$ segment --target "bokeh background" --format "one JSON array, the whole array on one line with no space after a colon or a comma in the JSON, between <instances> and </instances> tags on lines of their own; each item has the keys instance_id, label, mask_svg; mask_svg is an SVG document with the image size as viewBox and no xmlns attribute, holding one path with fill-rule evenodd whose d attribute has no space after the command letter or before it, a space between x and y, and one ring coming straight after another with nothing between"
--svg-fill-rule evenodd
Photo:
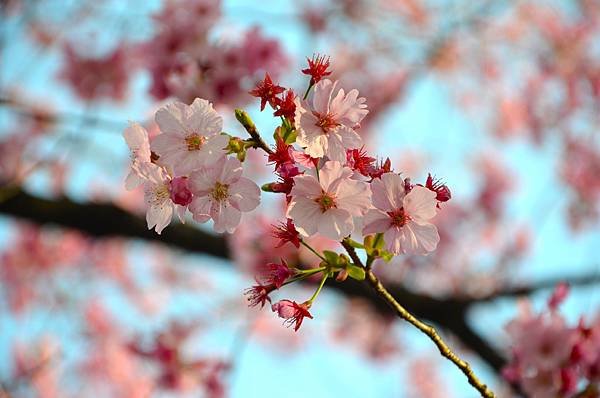
<instances>
[{"instance_id":1,"label":"bokeh background","mask_svg":"<svg viewBox=\"0 0 600 398\"><path fill-rule=\"evenodd\" d=\"M299 332L288 329L267 309L248 308L241 291L252 284L255 265L288 252L276 250L268 229L284 217L281 199L264 194L262 207L245 218L234 236L214 236L209 226L171 224L161 236L145 230L143 192L125 192L123 181L128 170L129 152L121 135L130 120L157 132L151 116L158 107L175 98L188 103L197 96L211 100L225 119L225 132L245 136L232 111L243 106L269 140L277 121L247 93L267 72L283 85L302 93L308 80L300 71L315 52L330 56L335 77L345 89L358 88L371 110L360 130L370 154L393 160L395 170L420 183L431 173L444 180L454 194L436 220L443 241L430 257L396 259L376 269L402 303L439 328L443 335L503 397L513 394L499 373L511 354L505 326L526 302L541 311L557 281L570 281L572 292L561 311L570 323L597 315L600 302L599 219L600 185L600 4L596 1L468 1L400 0L260 1L227 0L127 1L0 0L0 388L1 397L200 397L477 397L460 372L440 356L427 338L391 316L383 304L358 285L328 285ZM251 153L245 167L259 184L274 179L261 153ZM287 290L285 296L300 300L313 290L307 285ZM316 261L304 252L301 261Z\"/></svg>"}]
</instances>

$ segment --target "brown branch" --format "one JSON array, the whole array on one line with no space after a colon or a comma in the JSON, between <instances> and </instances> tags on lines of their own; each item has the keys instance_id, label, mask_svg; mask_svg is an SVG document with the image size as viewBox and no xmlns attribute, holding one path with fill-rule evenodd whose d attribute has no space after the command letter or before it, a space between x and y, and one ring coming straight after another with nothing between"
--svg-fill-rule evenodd
<instances>
[{"instance_id":1,"label":"brown branch","mask_svg":"<svg viewBox=\"0 0 600 398\"><path fill-rule=\"evenodd\" d=\"M76 229L93 237L124 237L164 243L176 248L191 252L207 254L221 258L230 259L231 255L225 239L221 236L216 236L189 225L174 224L165 229L161 236L147 229L145 220L111 204L103 203L78 203L66 198L45 199L33 196L19 189L20 188L0 188L0 212L10 216L26 219L39 224L51 224L63 227ZM389 293L402 303L404 307L418 318L429 321L452 333L468 348L479 355L498 374L506 362L500 353L470 329L466 323L466 314L471 306L495 298L490 296L480 299L449 297L441 298L433 297L406 289L401 285L396 284L388 286ZM329 287L348 297L357 297L369 302L379 313L390 314L390 308L379 299L375 291L363 283L349 280L339 284L333 280L328 282ZM517 293L529 293L552 286L555 282L549 281L527 287L508 289L506 295L511 296ZM598 278L581 278L570 284L587 283ZM505 296L500 292L496 292L496 297Z\"/></svg>"},{"instance_id":2,"label":"brown branch","mask_svg":"<svg viewBox=\"0 0 600 398\"><path fill-rule=\"evenodd\" d=\"M495 398L495 394L476 376L469 363L460 358L444 341L433 326L427 324L421 321L399 303L389 292L383 285L372 271L371 267L366 267L366 279L373 289L377 292L379 297L385 301L394 311L400 317L418 329L432 340L438 349L440 354L456 365L463 373L467 378L469 383L485 398ZM362 262L358 257L353 247L345 240L341 243L354 262L364 268Z\"/></svg>"}]
</instances>

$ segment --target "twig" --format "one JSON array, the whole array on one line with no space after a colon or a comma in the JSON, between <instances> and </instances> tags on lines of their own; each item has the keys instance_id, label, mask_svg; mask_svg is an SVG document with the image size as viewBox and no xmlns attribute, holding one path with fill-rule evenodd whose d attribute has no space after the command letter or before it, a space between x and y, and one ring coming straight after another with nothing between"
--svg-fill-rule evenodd
<instances>
[{"instance_id":1,"label":"twig","mask_svg":"<svg viewBox=\"0 0 600 398\"><path fill-rule=\"evenodd\" d=\"M369 267L366 270L366 280L377 293L394 311L400 317L414 326L430 338L436 345L441 355L455 364L465 375L472 386L478 390L482 397L487 398L495 398L495 394L475 375L468 362L463 360L454 353L437 332L435 328L420 321L401 305L395 299L387 290ZM343 241L342 244L352 259L356 264L364 267L355 250L347 241Z\"/></svg>"},{"instance_id":2,"label":"twig","mask_svg":"<svg viewBox=\"0 0 600 398\"><path fill-rule=\"evenodd\" d=\"M235 112L236 119L239 121L249 134L253 141L253 148L260 148L270 155L274 153L272 149L266 144L260 135L254 123L246 112L240 109L236 109Z\"/></svg>"}]
</instances>

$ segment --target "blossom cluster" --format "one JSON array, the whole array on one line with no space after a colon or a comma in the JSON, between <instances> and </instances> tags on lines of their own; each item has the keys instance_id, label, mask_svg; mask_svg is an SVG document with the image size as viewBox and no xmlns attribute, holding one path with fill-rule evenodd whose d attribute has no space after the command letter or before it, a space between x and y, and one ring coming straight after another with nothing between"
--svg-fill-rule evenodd
<instances>
[{"instance_id":1,"label":"blossom cluster","mask_svg":"<svg viewBox=\"0 0 600 398\"><path fill-rule=\"evenodd\" d=\"M600 319L587 321L582 318L576 326L569 326L558 310L559 305L568 296L568 286L559 283L548 303L546 311L539 314L533 314L529 306L525 307L520 316L510 322L506 328L512 343L512 361L503 369L503 375L510 383L519 385L529 397L594 397L599 395L597 384L600 379Z\"/></svg>"},{"instance_id":2,"label":"blossom cluster","mask_svg":"<svg viewBox=\"0 0 600 398\"><path fill-rule=\"evenodd\" d=\"M148 207L147 216L148 226L161 233L176 212L182 221L186 211L190 211L194 220L202 223L213 219L215 232L233 232L241 222L241 213L254 210L259 204L259 188L253 181L242 177L242 164L249 148L264 150L278 180L263 185L262 191L284 194L286 219L272 231L280 246L291 244L297 249L302 245L319 258L320 262L315 268L285 262L265 264L258 269L257 284L246 291L250 304L264 306L270 299L270 293L290 283L321 274L321 283L313 296L302 304L287 299L272 304L272 310L297 330L305 317L312 318L309 309L328 278L336 276L340 282L349 277L361 280L365 278L365 269L353 257L327 250L317 251L307 241L315 235L339 242L346 248L364 250L370 261L380 258L388 261L398 254L425 255L435 250L440 238L436 227L431 221L440 209L440 204L452 198L449 188L429 175L424 184L417 184L393 171L390 159L379 162L365 151L359 125L368 113L367 100L355 89L346 91L328 78L330 59L315 55L302 72L311 77L303 97L273 82L268 73L249 94L261 99L261 112L268 103L282 123L273 134L275 146L269 148L246 112L236 109L236 117L251 137L245 140L222 133L223 120L207 100L196 98L190 106L176 101L156 111L155 119L161 132L150 143L146 130L134 123L123 133L132 153L132 167L126 182L128 189L143 183ZM362 236L363 243L352 240L353 236Z\"/></svg>"},{"instance_id":3,"label":"blossom cluster","mask_svg":"<svg viewBox=\"0 0 600 398\"><path fill-rule=\"evenodd\" d=\"M159 233L170 223L173 215L177 214L182 221L187 210L191 211L195 221L203 223L213 219L215 232L233 232L240 222L242 212L247 212L256 208L260 201L260 190L254 182L242 176L242 164L236 157L227 157L227 147L229 143L229 136L221 133L223 121L207 100L197 99L189 106L177 101L157 110L155 119L161 131L150 143L147 131L138 124L131 124L123 134L132 153L132 166L125 185L129 190L143 183L146 202L148 206L147 216L148 228L154 228Z\"/></svg>"}]
</instances>

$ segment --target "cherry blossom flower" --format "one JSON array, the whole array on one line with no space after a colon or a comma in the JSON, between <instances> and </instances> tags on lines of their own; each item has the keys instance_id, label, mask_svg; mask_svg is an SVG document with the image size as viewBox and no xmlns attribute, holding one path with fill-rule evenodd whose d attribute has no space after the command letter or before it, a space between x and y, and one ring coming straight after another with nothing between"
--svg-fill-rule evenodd
<instances>
[{"instance_id":1,"label":"cherry blossom flower","mask_svg":"<svg viewBox=\"0 0 600 398\"><path fill-rule=\"evenodd\" d=\"M293 220L298 231L305 236L310 236L318 232L324 236L335 240L339 240L351 234L354 228L353 216L362 216L370 206L371 195L367 183L350 179L352 170L335 161L327 161L319 172L319 179L312 175L306 174L294 177L294 186L291 191L292 198L287 209L287 217Z\"/></svg>"},{"instance_id":2,"label":"cherry blossom flower","mask_svg":"<svg viewBox=\"0 0 600 398\"><path fill-rule=\"evenodd\" d=\"M318 158L326 156L331 160L342 162L346 162L346 150L362 147L362 139L354 130L368 112L365 97L359 97L356 88L347 93L342 89L337 90L337 94L333 96L337 83L326 79L315 85L311 108L307 103L302 104L297 100L295 119L298 132L297 143L303 147L306 154Z\"/></svg>"},{"instance_id":3,"label":"cherry blossom flower","mask_svg":"<svg viewBox=\"0 0 600 398\"><path fill-rule=\"evenodd\" d=\"M296 110L296 101L295 103L296 95L292 89L288 89L285 93L281 99L278 104L278 109L272 114L275 116L280 116L285 118L293 122L294 122L295 118Z\"/></svg>"},{"instance_id":4,"label":"cherry blossom flower","mask_svg":"<svg viewBox=\"0 0 600 398\"><path fill-rule=\"evenodd\" d=\"M249 94L255 97L261 98L261 106L260 110L263 111L265 107L267 102L269 103L272 108L275 108L281 100L277 96L285 91L285 88L273 83L271 78L268 73L265 73L264 80L258 83L254 89L249 92Z\"/></svg>"},{"instance_id":5,"label":"cherry blossom flower","mask_svg":"<svg viewBox=\"0 0 600 398\"><path fill-rule=\"evenodd\" d=\"M257 307L260 303L260 308L263 308L267 300L270 304L271 302L269 295L272 291L276 289L274 284L265 285L259 284L245 290L244 294L248 296L249 307Z\"/></svg>"},{"instance_id":6,"label":"cherry blossom flower","mask_svg":"<svg viewBox=\"0 0 600 398\"><path fill-rule=\"evenodd\" d=\"M416 186L409 193L405 194L404 182L398 174L392 173L385 173L378 179L373 180L371 187L373 202L376 209L370 210L365 216L363 234L383 233L386 249L395 254L402 252L406 254L425 254L434 250L439 242L439 235L435 226L427 221L436 215L436 193L424 187Z\"/></svg>"},{"instance_id":7,"label":"cherry blossom flower","mask_svg":"<svg viewBox=\"0 0 600 398\"><path fill-rule=\"evenodd\" d=\"M80 55L71 44L66 44L64 48L65 64L60 73L60 77L69 84L77 96L84 100L93 100L105 97L118 101L124 100L126 96L131 73L133 69L130 64L129 50L124 46L118 47L108 54L102 57L93 57Z\"/></svg>"},{"instance_id":8,"label":"cherry blossom flower","mask_svg":"<svg viewBox=\"0 0 600 398\"><path fill-rule=\"evenodd\" d=\"M162 133L155 137L151 144L152 150L158 154L162 163L172 168L177 175L185 175L207 164L212 164L225 154L224 148L228 145L229 139L227 135L221 135L223 121L221 117L207 100L196 98L190 106L177 101L156 111L155 119Z\"/></svg>"},{"instance_id":9,"label":"cherry blossom flower","mask_svg":"<svg viewBox=\"0 0 600 398\"><path fill-rule=\"evenodd\" d=\"M439 202L445 202L451 199L451 192L447 185L441 183L440 180L434 179L429 173L426 182L425 187L436 193L436 200Z\"/></svg>"},{"instance_id":10,"label":"cherry blossom flower","mask_svg":"<svg viewBox=\"0 0 600 398\"><path fill-rule=\"evenodd\" d=\"M310 302L299 304L294 301L286 300L282 300L272 305L272 311L277 312L279 317L285 319L284 324L288 326L294 325L294 331L297 331L300 327L305 317L313 318L309 311L310 306Z\"/></svg>"},{"instance_id":11,"label":"cherry blossom flower","mask_svg":"<svg viewBox=\"0 0 600 398\"><path fill-rule=\"evenodd\" d=\"M312 59L307 58L308 64L308 68L302 70L303 74L311 76L310 85L314 85L320 81L325 77L331 75L332 72L327 70L330 65L330 58L323 55L317 55L313 55Z\"/></svg>"},{"instance_id":12,"label":"cherry blossom flower","mask_svg":"<svg viewBox=\"0 0 600 398\"><path fill-rule=\"evenodd\" d=\"M292 220L288 218L286 224L283 223L274 229L273 236L280 240L276 247L280 247L289 242L293 244L296 248L300 248L300 237L298 232Z\"/></svg>"},{"instance_id":13,"label":"cherry blossom flower","mask_svg":"<svg viewBox=\"0 0 600 398\"><path fill-rule=\"evenodd\" d=\"M262 264L257 271L257 280L265 284L273 284L277 289L281 288L286 280L290 277L294 275L294 270L289 267L285 260L281 259L281 263L272 263Z\"/></svg>"},{"instance_id":14,"label":"cherry blossom flower","mask_svg":"<svg viewBox=\"0 0 600 398\"><path fill-rule=\"evenodd\" d=\"M242 176L242 165L238 159L222 157L215 163L213 167L197 170L190 175L190 187L194 197L189 207L194 219L202 224L210 219L214 219L214 228L216 232L221 233L226 231L232 233L241 222L241 213L254 210L260 202L260 189L254 182Z\"/></svg>"},{"instance_id":15,"label":"cherry blossom flower","mask_svg":"<svg viewBox=\"0 0 600 398\"><path fill-rule=\"evenodd\" d=\"M132 163L132 167L125 181L125 186L127 190L131 190L142 184L144 180L135 166L143 163L147 163L151 161L151 154L148 133L142 126L136 123L131 123L129 127L127 127L123 133L124 138L131 152Z\"/></svg>"},{"instance_id":16,"label":"cherry blossom flower","mask_svg":"<svg viewBox=\"0 0 600 398\"><path fill-rule=\"evenodd\" d=\"M175 210L177 210L181 218L183 216L182 211L186 211L183 206L181 210L176 208L177 205L171 200L171 180L167 173L163 168L151 163L141 164L139 169L141 174L145 177L144 188L144 192L145 200L148 206L146 217L148 229L154 228L159 235L164 228L170 224Z\"/></svg>"},{"instance_id":17,"label":"cherry blossom flower","mask_svg":"<svg viewBox=\"0 0 600 398\"><path fill-rule=\"evenodd\" d=\"M170 198L174 203L182 206L186 206L190 204L193 197L192 193L189 188L188 177L176 177L170 181L169 188Z\"/></svg>"}]
</instances>

